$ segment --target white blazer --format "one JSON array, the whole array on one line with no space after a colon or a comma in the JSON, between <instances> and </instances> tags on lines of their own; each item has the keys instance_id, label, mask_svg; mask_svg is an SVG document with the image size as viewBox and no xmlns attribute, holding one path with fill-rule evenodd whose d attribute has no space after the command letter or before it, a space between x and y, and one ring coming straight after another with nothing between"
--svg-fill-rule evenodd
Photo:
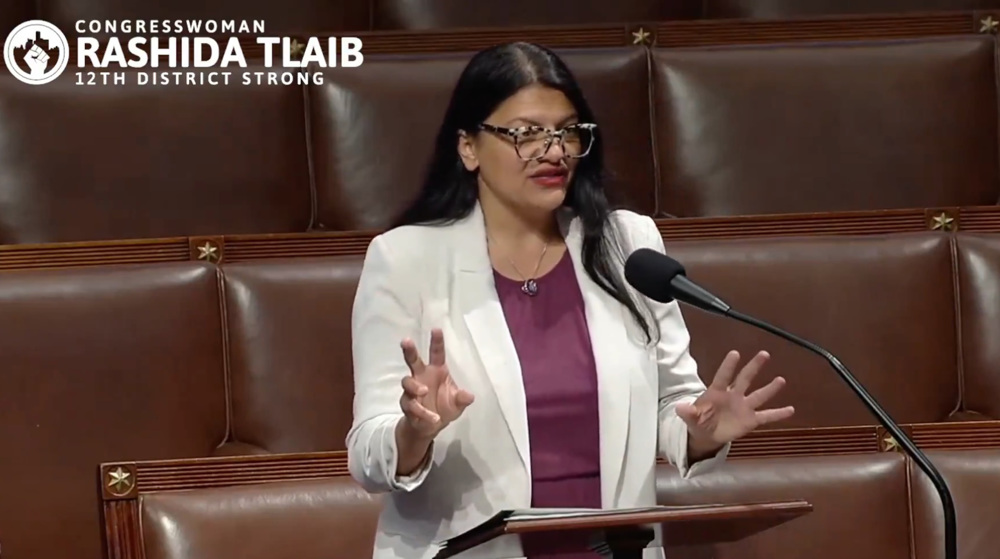
<instances>
[{"instance_id":1,"label":"white blazer","mask_svg":"<svg viewBox=\"0 0 1000 559\"><path fill-rule=\"evenodd\" d=\"M494 285L482 214L479 206L465 220L444 227L406 226L378 235L368 248L354 303L352 325L355 398L353 425L347 438L350 475L371 493L387 493L374 544L373 559L430 559L438 552L438 543L473 528L501 510L529 508L531 500L530 451L525 399L517 356ZM705 388L689 350L689 335L677 304L651 303L662 334L657 346L647 346L640 329L625 307L604 292L588 277L580 261L582 235L577 218L560 218L582 291L599 380L599 396L602 497L604 509L656 505L655 462L658 454L676 465L685 477L711 469L727 458L728 444L715 457L687 466L687 427L673 409L678 402L694 400ZM396 479L395 424L403 418L399 406L402 378L410 373L401 353L400 342L410 336L426 361L431 328L443 328L447 365L456 383L477 398L459 419L439 434L423 467L410 478ZM664 251L663 240L651 218L620 209L611 215L624 237L623 254L644 246ZM523 557L517 539L504 537L458 556L464 558L498 559ZM662 549L646 549L645 559L662 558Z\"/></svg>"}]
</instances>

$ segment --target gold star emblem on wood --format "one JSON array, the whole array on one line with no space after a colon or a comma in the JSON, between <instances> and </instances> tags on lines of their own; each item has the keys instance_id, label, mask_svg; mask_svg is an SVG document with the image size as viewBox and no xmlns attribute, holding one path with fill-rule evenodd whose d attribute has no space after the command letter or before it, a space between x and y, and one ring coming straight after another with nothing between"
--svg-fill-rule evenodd
<instances>
[{"instance_id":1,"label":"gold star emblem on wood","mask_svg":"<svg viewBox=\"0 0 1000 559\"><path fill-rule=\"evenodd\" d=\"M883 451L888 452L898 451L901 448L898 442L892 435L887 435L882 441L882 445Z\"/></svg>"},{"instance_id":2,"label":"gold star emblem on wood","mask_svg":"<svg viewBox=\"0 0 1000 559\"><path fill-rule=\"evenodd\" d=\"M979 21L981 25L979 31L981 33L992 33L996 32L1000 23L990 15L985 18Z\"/></svg>"},{"instance_id":3,"label":"gold star emblem on wood","mask_svg":"<svg viewBox=\"0 0 1000 559\"><path fill-rule=\"evenodd\" d=\"M633 45L644 45L648 44L651 34L643 28L641 27L632 33L633 41Z\"/></svg>"},{"instance_id":4,"label":"gold star emblem on wood","mask_svg":"<svg viewBox=\"0 0 1000 559\"><path fill-rule=\"evenodd\" d=\"M300 58L304 52L305 45L297 39L293 39L290 44L290 54L291 58L296 60Z\"/></svg>"},{"instance_id":5,"label":"gold star emblem on wood","mask_svg":"<svg viewBox=\"0 0 1000 559\"><path fill-rule=\"evenodd\" d=\"M217 262L219 258L218 251L218 247L209 242L205 242L205 243L197 247L199 253L197 258L200 260L205 260L211 262Z\"/></svg>"},{"instance_id":6,"label":"gold star emblem on wood","mask_svg":"<svg viewBox=\"0 0 1000 559\"><path fill-rule=\"evenodd\" d=\"M114 469L109 471L107 485L108 489L113 491L117 495L123 495L129 492L132 487L132 480L131 473L119 466Z\"/></svg>"},{"instance_id":7,"label":"gold star emblem on wood","mask_svg":"<svg viewBox=\"0 0 1000 559\"><path fill-rule=\"evenodd\" d=\"M933 230L950 231L954 229L954 218L945 213L935 215L932 219L932 223L931 227Z\"/></svg>"}]
</instances>

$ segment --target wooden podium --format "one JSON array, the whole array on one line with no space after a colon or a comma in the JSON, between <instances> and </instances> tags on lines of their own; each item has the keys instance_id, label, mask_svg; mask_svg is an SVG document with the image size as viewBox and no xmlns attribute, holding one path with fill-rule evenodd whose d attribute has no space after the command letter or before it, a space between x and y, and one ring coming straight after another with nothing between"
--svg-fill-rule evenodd
<instances>
[{"instance_id":1,"label":"wooden podium","mask_svg":"<svg viewBox=\"0 0 1000 559\"><path fill-rule=\"evenodd\" d=\"M515 535L522 538L543 534L551 541L544 549L544 553L565 553L594 551L607 558L620 559L641 559L645 548L653 542L655 524L662 526L662 544L668 559L670 547L733 542L781 524L810 512L813 505L803 501L766 502L768 503L652 507L636 509L610 510L547 509L543 511L504 511L477 527L446 542L434 559L446 559L504 535Z\"/></svg>"}]
</instances>

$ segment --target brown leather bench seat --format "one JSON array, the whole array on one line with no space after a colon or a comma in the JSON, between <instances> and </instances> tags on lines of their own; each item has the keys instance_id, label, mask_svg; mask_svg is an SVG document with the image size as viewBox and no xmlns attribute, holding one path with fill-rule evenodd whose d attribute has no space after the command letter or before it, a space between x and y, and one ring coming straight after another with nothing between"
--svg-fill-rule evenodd
<instances>
[{"instance_id":1,"label":"brown leather bench seat","mask_svg":"<svg viewBox=\"0 0 1000 559\"><path fill-rule=\"evenodd\" d=\"M697 559L705 557L728 559L764 557L832 559L846 557L861 559L910 559L909 495L906 461L899 453L840 456L761 459L730 462L720 472L683 481L669 466L660 466L657 478L658 500L663 504L679 505L724 502L757 502L801 498L813 504L813 511L803 517L736 543L693 547L677 551L672 557L678 559Z\"/></svg>"},{"instance_id":2,"label":"brown leather bench seat","mask_svg":"<svg viewBox=\"0 0 1000 559\"><path fill-rule=\"evenodd\" d=\"M348 477L334 477L183 491L154 493L141 497L140 514L142 547L146 559L245 559L260 558L329 559L335 557L364 559L370 557L381 499L379 495L369 495Z\"/></svg>"},{"instance_id":3,"label":"brown leather bench seat","mask_svg":"<svg viewBox=\"0 0 1000 559\"><path fill-rule=\"evenodd\" d=\"M385 227L419 189L425 162L430 158L436 134L456 80L471 56L470 52L426 55L374 55L366 58L365 65L349 72L331 68L324 71L324 85L309 87L316 174L317 227L332 230L377 229ZM644 49L626 48L568 49L560 52L578 78L602 124L602 130L608 146L607 163L616 174L610 189L617 201L650 214L655 211L654 170L649 127L636 124L649 122L649 90L647 53Z\"/></svg>"},{"instance_id":4,"label":"brown leather bench seat","mask_svg":"<svg viewBox=\"0 0 1000 559\"><path fill-rule=\"evenodd\" d=\"M0 160L9 174L0 186L0 194L7 202L0 206L0 243L15 244L232 233L278 233L308 230L310 217L310 189L302 91L297 87L228 85L206 87L137 85L134 76L117 86L77 86L75 72L67 72L44 88L44 94L4 72L0 76L0 130L12 140L0 147Z\"/></svg>"},{"instance_id":5,"label":"brown leather bench seat","mask_svg":"<svg viewBox=\"0 0 1000 559\"><path fill-rule=\"evenodd\" d=\"M681 48L631 46L559 49L587 93L607 144L611 198L627 207L648 215L685 217L994 205L1000 200L995 38L992 34L936 38ZM293 233L382 229L415 193L455 80L472 54L465 52L415 54L369 54L362 67L325 69L322 84L305 86L152 87L134 86L82 88L70 72L46 87L44 96L8 75L0 76L0 130L11 140L0 146L0 158L11 172L0 188L0 244L254 233ZM53 118L63 126L41 126Z\"/></svg>"},{"instance_id":6,"label":"brown leather bench seat","mask_svg":"<svg viewBox=\"0 0 1000 559\"><path fill-rule=\"evenodd\" d=\"M154 266L0 273L0 438L4 449L0 467L0 537L6 557L64 557L99 559L101 550L94 478L97 463L126 456L145 459L209 456L227 437L227 391L225 382L221 305L216 268L206 263L189 263Z\"/></svg>"},{"instance_id":7,"label":"brown leather bench seat","mask_svg":"<svg viewBox=\"0 0 1000 559\"><path fill-rule=\"evenodd\" d=\"M689 217L993 204L1000 201L995 46L992 36L876 41L640 50L629 48L564 50L567 63L580 78L602 128L609 150L607 163L614 177L610 194L626 207L651 215ZM328 69L322 86L309 86L316 174L316 228L339 230L382 228L419 188L421 163L427 159L452 86L469 54L373 55L355 70ZM407 134L380 134L393 129L407 129Z\"/></svg>"},{"instance_id":8,"label":"brown leather bench seat","mask_svg":"<svg viewBox=\"0 0 1000 559\"><path fill-rule=\"evenodd\" d=\"M719 472L682 481L671 468L663 465L658 473L658 500L663 504L693 504L723 502L747 502L802 498L815 505L812 514L736 543L679 550L673 557L680 559L718 558L723 559L812 557L818 559L849 557L860 559L944 559L943 520L939 496L922 472L907 458L897 453L842 456L761 459L730 462ZM928 456L941 472L955 500L959 558L986 559L995 556L996 531L1000 524L1000 500L994 498L1000 488L1000 448L970 451L927 451Z\"/></svg>"},{"instance_id":9,"label":"brown leather bench seat","mask_svg":"<svg viewBox=\"0 0 1000 559\"><path fill-rule=\"evenodd\" d=\"M997 113L996 50L993 37L970 36L898 41L819 42L799 44L666 49L652 49L652 83L656 156L659 167L658 211L686 217L948 206L956 199L965 204L995 204L1000 196L997 134L992 124Z\"/></svg>"},{"instance_id":10,"label":"brown leather bench seat","mask_svg":"<svg viewBox=\"0 0 1000 559\"><path fill-rule=\"evenodd\" d=\"M737 542L704 546L669 546L670 532L666 533L668 557L682 559L812 558L819 559L932 559L943 558L943 536L938 496L906 457L896 452L836 456L775 458L731 461L714 473L683 480L670 465L660 466L657 473L658 501L666 506L806 500L814 510L805 516ZM139 543L131 548L115 546L110 559L226 559L295 557L300 559L370 556L381 495L369 495L347 476L298 479L291 473L284 480L267 483L221 483L213 488L144 492L125 501L135 515L112 515L121 530L130 530ZM1000 487L1000 449L966 451L930 451L929 456L943 474L952 491L957 509L959 557L975 559L992 558L1000 504L993 496ZM199 470L213 468L212 460L175 466L176 480L197 479ZM275 455L272 463L263 460L245 468L245 472L279 468L288 456ZM139 470L158 466L140 463Z\"/></svg>"},{"instance_id":11,"label":"brown leather bench seat","mask_svg":"<svg viewBox=\"0 0 1000 559\"><path fill-rule=\"evenodd\" d=\"M1000 530L1000 512L996 495L1000 494L1000 449L982 449L974 451L931 451L927 454L943 475L955 499L959 556L970 558L988 558L996 556L997 535ZM940 520L942 514L940 501L934 488L912 463L910 469L912 509L912 520L914 528L914 559L944 559L943 546L943 530Z\"/></svg>"},{"instance_id":12,"label":"brown leather bench seat","mask_svg":"<svg viewBox=\"0 0 1000 559\"><path fill-rule=\"evenodd\" d=\"M994 374L985 361L958 361L959 326L955 303L967 294L953 291L953 239L936 233L808 239L751 239L726 242L694 241L668 243L668 252L687 266L689 277L744 312L810 340L835 354L898 421L910 423L944 421L970 408L961 398L962 377ZM797 415L780 427L807 427L868 424L874 422L870 413L821 357L742 323L686 307L685 316L692 333L692 351L708 379L727 350L735 347L747 359L762 348L771 352L772 361L761 375L761 383L781 374L789 381L775 405L797 404ZM989 283L978 283L977 288L990 290ZM1000 323L991 328L1000 336Z\"/></svg>"},{"instance_id":13,"label":"brown leather bench seat","mask_svg":"<svg viewBox=\"0 0 1000 559\"><path fill-rule=\"evenodd\" d=\"M350 424L352 403L349 313L362 260L358 257L319 257L236 263L217 267L202 262L0 273L0 355L4 356L0 385L0 438L9 442L0 469L0 498L0 542L14 556L64 556L98 559L100 551L92 473L99 462L241 454L341 450ZM996 301L1000 275L1000 236L927 233L859 237L668 243L668 251L688 266L690 276L743 310L801 334L837 353L901 422L961 420L960 411L982 419L1000 418L999 322ZM735 346L746 353L765 347L775 356L761 380L780 373L790 380L780 403L794 403L800 412L789 426L809 428L873 424L854 397L819 359L734 323L687 308L685 313L694 337L693 350L707 380L726 351ZM796 452L795 437L768 455Z\"/></svg>"},{"instance_id":14,"label":"brown leather bench seat","mask_svg":"<svg viewBox=\"0 0 1000 559\"><path fill-rule=\"evenodd\" d=\"M812 340L835 353L901 423L935 422L972 417L1000 419L999 320L994 320L997 305L982 304L993 299L1000 279L1000 235L918 233L851 237L668 242L668 252L687 266L689 276L739 309ZM339 449L352 420L348 315L363 257L281 259L230 264L222 267L227 310L234 434L237 439L274 452ZM822 359L742 324L686 307L684 313L693 337L692 349L707 382L727 351L735 347L747 356L762 348L774 355L760 383L780 374L790 381L776 405L796 404L800 412L782 428L870 425L876 422ZM971 271L964 261L976 262Z\"/></svg>"}]
</instances>

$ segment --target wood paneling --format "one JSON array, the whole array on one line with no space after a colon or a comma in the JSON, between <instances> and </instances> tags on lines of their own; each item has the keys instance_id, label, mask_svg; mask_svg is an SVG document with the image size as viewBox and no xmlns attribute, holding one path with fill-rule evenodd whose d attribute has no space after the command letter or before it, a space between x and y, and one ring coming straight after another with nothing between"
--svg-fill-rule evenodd
<instances>
[{"instance_id":1,"label":"wood paneling","mask_svg":"<svg viewBox=\"0 0 1000 559\"><path fill-rule=\"evenodd\" d=\"M0 245L0 270L80 267L84 266L200 260L216 263L295 257L350 255L363 255L369 243L378 231L322 232L283 234L225 235L210 237L182 237L155 239L13 245ZM949 208L726 217L722 218L681 218L656 220L665 241L791 236L881 234L938 230L944 234L957 231L1000 234L1000 206Z\"/></svg>"}]
</instances>

